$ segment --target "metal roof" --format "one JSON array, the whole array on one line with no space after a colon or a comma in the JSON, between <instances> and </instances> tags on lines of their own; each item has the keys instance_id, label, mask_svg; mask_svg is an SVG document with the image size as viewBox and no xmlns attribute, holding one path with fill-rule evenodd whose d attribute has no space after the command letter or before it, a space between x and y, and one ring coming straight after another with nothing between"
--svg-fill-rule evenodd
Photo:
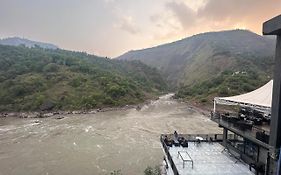
<instances>
[{"instance_id":1,"label":"metal roof","mask_svg":"<svg viewBox=\"0 0 281 175\"><path fill-rule=\"evenodd\" d=\"M240 95L228 97L217 97L214 99L215 103L219 104L232 105L237 105L246 106L262 110L269 110L271 109L272 97L273 84L273 80L272 80L268 82L268 83L261 87L251 92Z\"/></svg>"}]
</instances>

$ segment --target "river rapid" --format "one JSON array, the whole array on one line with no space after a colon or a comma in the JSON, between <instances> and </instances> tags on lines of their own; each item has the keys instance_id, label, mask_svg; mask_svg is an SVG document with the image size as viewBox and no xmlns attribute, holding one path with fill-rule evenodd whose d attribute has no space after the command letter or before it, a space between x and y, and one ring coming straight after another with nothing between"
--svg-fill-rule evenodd
<instances>
[{"instance_id":1,"label":"river rapid","mask_svg":"<svg viewBox=\"0 0 281 175\"><path fill-rule=\"evenodd\" d=\"M135 175L142 174L147 166L154 166L162 163L163 155L159 139L160 134L165 133L173 133L176 129L178 133L195 134L213 134L222 132L217 125L208 118L190 108L184 103L171 99L172 94L168 94L155 101L145 106L139 111L132 109L103 112L92 114L66 115L64 119L58 120L54 117L39 119L0 118L0 175L98 175L110 174L113 170L120 170L123 175Z\"/></svg>"}]
</instances>

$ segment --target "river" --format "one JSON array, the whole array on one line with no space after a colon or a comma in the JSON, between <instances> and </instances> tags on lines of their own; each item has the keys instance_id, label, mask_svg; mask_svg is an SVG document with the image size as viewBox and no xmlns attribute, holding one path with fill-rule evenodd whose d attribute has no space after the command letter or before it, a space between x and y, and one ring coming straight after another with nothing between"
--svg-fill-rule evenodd
<instances>
[{"instance_id":1,"label":"river","mask_svg":"<svg viewBox=\"0 0 281 175\"><path fill-rule=\"evenodd\" d=\"M92 114L67 115L64 119L58 120L54 117L39 119L0 118L0 175L75 175L79 174L84 175L102 175L109 174L114 170L121 170L122 175L141 175L147 166L154 166L160 164L163 158L163 154L159 140L160 133L172 133L176 130L180 133L199 134L219 133L220 130L216 124L206 117L188 107L185 103L181 103L170 98L172 94L168 94L155 101L145 106L139 111L132 109L103 112Z\"/></svg>"}]
</instances>

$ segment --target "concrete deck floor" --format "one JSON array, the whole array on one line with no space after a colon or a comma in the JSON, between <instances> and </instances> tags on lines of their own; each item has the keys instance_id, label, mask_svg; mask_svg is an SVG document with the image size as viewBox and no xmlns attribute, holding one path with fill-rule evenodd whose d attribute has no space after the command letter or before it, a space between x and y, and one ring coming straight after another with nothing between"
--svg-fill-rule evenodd
<instances>
[{"instance_id":1,"label":"concrete deck floor","mask_svg":"<svg viewBox=\"0 0 281 175\"><path fill-rule=\"evenodd\" d=\"M206 143L202 142L199 146L193 143L189 143L189 148L177 147L170 147L169 151L176 166L178 170L180 175L238 175L254 175L254 172L249 171L249 166L242 162L237 160L226 151L223 151L224 147L218 143ZM183 161L178 155L178 151L187 151L194 163L193 170L190 162L185 162L185 166L183 168ZM169 175L173 175L172 168L171 170L170 165L166 173Z\"/></svg>"}]
</instances>

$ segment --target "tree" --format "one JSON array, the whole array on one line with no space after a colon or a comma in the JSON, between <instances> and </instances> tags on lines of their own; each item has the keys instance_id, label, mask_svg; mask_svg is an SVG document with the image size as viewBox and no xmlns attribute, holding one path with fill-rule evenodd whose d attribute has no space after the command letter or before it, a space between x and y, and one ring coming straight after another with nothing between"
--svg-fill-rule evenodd
<instances>
[{"instance_id":1,"label":"tree","mask_svg":"<svg viewBox=\"0 0 281 175\"><path fill-rule=\"evenodd\" d=\"M156 166L153 168L149 166L145 169L144 174L145 175L161 175L160 168L159 166Z\"/></svg>"}]
</instances>

